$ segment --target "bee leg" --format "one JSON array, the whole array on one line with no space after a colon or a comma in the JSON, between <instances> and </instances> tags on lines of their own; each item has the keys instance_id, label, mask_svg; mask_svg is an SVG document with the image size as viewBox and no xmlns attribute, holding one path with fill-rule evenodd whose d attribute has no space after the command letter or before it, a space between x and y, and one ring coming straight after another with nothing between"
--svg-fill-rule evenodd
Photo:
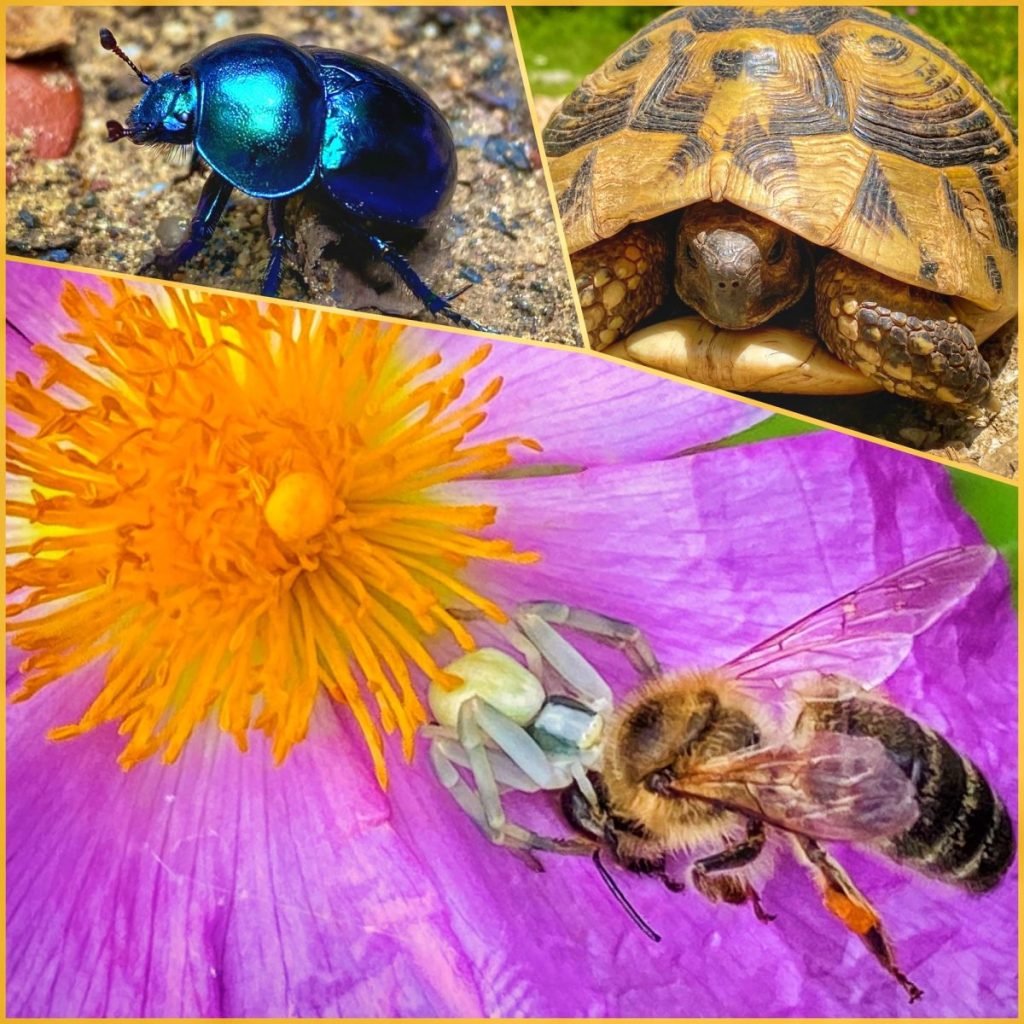
<instances>
[{"instance_id":1,"label":"bee leg","mask_svg":"<svg viewBox=\"0 0 1024 1024\"><path fill-rule=\"evenodd\" d=\"M614 830L609 830L607 838L608 845L612 846L618 861L624 868L634 873L657 878L670 891L674 893L684 892L686 888L685 883L673 877L668 873L664 857L653 860L648 860L624 857L615 848Z\"/></svg>"},{"instance_id":2,"label":"bee leg","mask_svg":"<svg viewBox=\"0 0 1024 1024\"><path fill-rule=\"evenodd\" d=\"M877 911L857 888L841 866L814 840L804 836L796 836L795 840L811 868L821 891L826 908L849 929L859 936L870 952L907 992L912 1003L924 994L897 966L893 949L886 935Z\"/></svg>"},{"instance_id":3,"label":"bee leg","mask_svg":"<svg viewBox=\"0 0 1024 1024\"><path fill-rule=\"evenodd\" d=\"M695 888L711 901L735 904L750 903L758 920L763 923L769 923L776 918L764 910L759 895L746 879L731 873L752 863L762 852L766 837L763 823L755 819L749 819L747 826L747 833L744 839L727 844L725 848L719 852L696 861L692 868L692 877Z\"/></svg>"},{"instance_id":4,"label":"bee leg","mask_svg":"<svg viewBox=\"0 0 1024 1024\"><path fill-rule=\"evenodd\" d=\"M538 620L548 626L563 625L583 633L606 645L614 647L622 651L636 671L643 677L653 677L661 674L661 667L646 637L640 628L628 622L590 611L554 602L528 602L520 605L517 611L516 620L525 633L537 642L532 633L537 630L536 624Z\"/></svg>"}]
</instances>

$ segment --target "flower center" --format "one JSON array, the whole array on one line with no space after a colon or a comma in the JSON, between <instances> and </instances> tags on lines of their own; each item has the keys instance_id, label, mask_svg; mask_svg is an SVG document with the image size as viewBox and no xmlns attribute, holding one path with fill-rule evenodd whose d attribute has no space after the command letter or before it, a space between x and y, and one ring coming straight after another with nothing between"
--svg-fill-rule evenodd
<instances>
[{"instance_id":1,"label":"flower center","mask_svg":"<svg viewBox=\"0 0 1024 1024\"><path fill-rule=\"evenodd\" d=\"M465 615L504 620L503 611L465 581L465 567L476 561L532 562L537 557L480 531L494 522L495 507L461 503L448 496L450 483L499 471L511 462L510 447L537 443L519 437L473 443L472 435L501 386L500 377L470 387L466 375L487 360L488 345L455 362L430 351L411 360L398 328L339 315L169 289L142 291L115 279L111 299L67 287L61 301L77 328L60 342L33 348L42 362L38 383L22 372L9 382L9 615L14 644L25 651L17 701L90 665L100 666L103 685L79 721L50 731L59 740L113 721L128 739L119 759L126 768L155 753L171 762L200 723L212 718L245 750L252 727L266 732L278 761L307 734L314 702L322 693L350 708L370 750L382 786L386 780L382 733L399 731L407 757L425 713L418 694L424 679L454 685L426 647L427 638L448 635L465 651L474 648Z\"/></svg>"},{"instance_id":2,"label":"flower center","mask_svg":"<svg viewBox=\"0 0 1024 1024\"><path fill-rule=\"evenodd\" d=\"M264 507L264 516L268 525L283 543L293 545L309 540L326 528L333 514L334 498L329 484L320 473L306 471L287 473L278 480Z\"/></svg>"}]
</instances>

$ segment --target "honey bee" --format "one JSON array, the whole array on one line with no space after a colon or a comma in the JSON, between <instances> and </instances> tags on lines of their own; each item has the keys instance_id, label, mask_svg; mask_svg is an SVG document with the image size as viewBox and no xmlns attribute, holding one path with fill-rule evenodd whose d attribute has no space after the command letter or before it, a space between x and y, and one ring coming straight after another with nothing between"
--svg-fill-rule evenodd
<instances>
[{"instance_id":1,"label":"honey bee","mask_svg":"<svg viewBox=\"0 0 1024 1024\"><path fill-rule=\"evenodd\" d=\"M749 904L760 921L771 922L755 883L765 844L788 845L813 876L826 908L857 936L914 1002L923 992L901 971L878 912L823 844L841 842L863 844L918 872L980 894L999 884L1014 858L1015 840L1009 813L976 764L934 731L873 692L904 660L916 637L972 590L996 560L993 549L977 545L939 552L838 598L713 671L665 673L640 631L627 623L563 605L539 602L521 607L510 638L527 662L526 667L500 651L485 647L448 667L464 684L451 693L432 689L432 759L437 776L492 840L532 859L533 851L593 855L616 895L651 937L599 862L604 849L626 870L657 878L675 892L687 884L669 869L674 854L689 854L688 880L696 891L715 903ZM544 837L506 820L500 794L507 789L561 791L561 808L579 838ZM622 649L645 680L619 707L595 669L557 630L558 624ZM475 789L458 773L457 764L470 768Z\"/></svg>"}]
</instances>

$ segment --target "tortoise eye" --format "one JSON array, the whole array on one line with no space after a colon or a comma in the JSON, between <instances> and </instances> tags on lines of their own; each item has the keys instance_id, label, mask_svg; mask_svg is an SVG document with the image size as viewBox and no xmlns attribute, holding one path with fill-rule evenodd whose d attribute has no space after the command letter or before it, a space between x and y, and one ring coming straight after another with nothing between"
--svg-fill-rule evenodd
<instances>
[{"instance_id":1,"label":"tortoise eye","mask_svg":"<svg viewBox=\"0 0 1024 1024\"><path fill-rule=\"evenodd\" d=\"M783 237L778 239L769 251L766 258L769 263L774 264L779 262L782 258L785 252L785 238Z\"/></svg>"}]
</instances>

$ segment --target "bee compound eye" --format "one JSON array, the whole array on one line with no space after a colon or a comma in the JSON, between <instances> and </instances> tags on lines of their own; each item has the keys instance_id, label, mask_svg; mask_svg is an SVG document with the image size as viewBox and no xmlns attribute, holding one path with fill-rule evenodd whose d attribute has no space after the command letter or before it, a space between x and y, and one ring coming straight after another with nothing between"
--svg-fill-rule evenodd
<instances>
[{"instance_id":1,"label":"bee compound eye","mask_svg":"<svg viewBox=\"0 0 1024 1024\"><path fill-rule=\"evenodd\" d=\"M651 773L644 780L644 787L649 791L657 795L667 795L670 787L675 780L674 772L670 768L666 767Z\"/></svg>"}]
</instances>

